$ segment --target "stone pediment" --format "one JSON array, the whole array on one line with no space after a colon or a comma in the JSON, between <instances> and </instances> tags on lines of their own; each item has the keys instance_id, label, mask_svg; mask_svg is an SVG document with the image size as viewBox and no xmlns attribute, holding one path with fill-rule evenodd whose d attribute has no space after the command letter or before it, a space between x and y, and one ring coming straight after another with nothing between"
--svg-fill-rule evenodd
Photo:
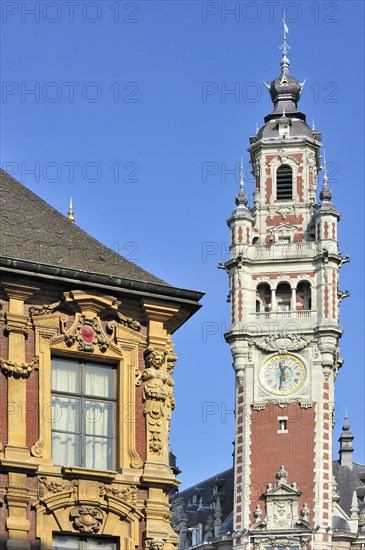
<instances>
[{"instance_id":1,"label":"stone pediment","mask_svg":"<svg viewBox=\"0 0 365 550\"><path fill-rule=\"evenodd\" d=\"M270 240L276 243L281 244L287 244L293 241L294 234L297 229L297 227L293 225L286 222L284 222L275 226L270 229ZM276 210L275 212L283 217L283 219L290 214L292 214L292 207L288 206L284 206Z\"/></svg>"},{"instance_id":2,"label":"stone pediment","mask_svg":"<svg viewBox=\"0 0 365 550\"><path fill-rule=\"evenodd\" d=\"M286 223L281 223L276 226L275 225L272 229L272 231L276 233L281 232L285 232L294 231L296 230L296 226L293 225L285 222Z\"/></svg>"},{"instance_id":3,"label":"stone pediment","mask_svg":"<svg viewBox=\"0 0 365 550\"><path fill-rule=\"evenodd\" d=\"M297 489L296 484L289 485L287 484L280 484L282 485L277 485L271 488L268 487L267 491L265 494L266 498L277 498L294 497L298 497L302 494Z\"/></svg>"}]
</instances>

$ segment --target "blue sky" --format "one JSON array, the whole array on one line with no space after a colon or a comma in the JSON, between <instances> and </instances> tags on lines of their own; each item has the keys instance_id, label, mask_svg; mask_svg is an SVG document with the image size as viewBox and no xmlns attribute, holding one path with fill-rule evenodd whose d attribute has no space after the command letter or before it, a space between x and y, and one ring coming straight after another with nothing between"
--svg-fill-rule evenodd
<instances>
[{"instance_id":1,"label":"blue sky","mask_svg":"<svg viewBox=\"0 0 365 550\"><path fill-rule=\"evenodd\" d=\"M1 162L15 177L65 214L72 193L77 224L92 235L166 281L177 286L205 291L204 306L174 337L179 360L176 365L176 410L173 416L171 442L181 470L184 487L232 466L234 379L229 348L222 336L228 327L227 276L215 266L226 259L229 232L225 221L232 211L238 184L238 165L241 152L249 146L248 138L272 107L262 80L270 81L280 74L281 13L285 7L289 32L291 73L301 81L308 77L299 107L323 134L334 202L342 215L339 234L341 252L351 255L351 263L342 267L340 289L350 289L351 297L341 303L341 324L344 330L340 351L346 362L336 382L336 403L335 452L342 419L347 407L354 439L355 460L364 460L364 298L364 220L364 3L360 1L266 2L134 1L22 2L2 0L1 67ZM247 192L252 193L252 178L247 171ZM204 417L207 407L212 414Z\"/></svg>"}]
</instances>

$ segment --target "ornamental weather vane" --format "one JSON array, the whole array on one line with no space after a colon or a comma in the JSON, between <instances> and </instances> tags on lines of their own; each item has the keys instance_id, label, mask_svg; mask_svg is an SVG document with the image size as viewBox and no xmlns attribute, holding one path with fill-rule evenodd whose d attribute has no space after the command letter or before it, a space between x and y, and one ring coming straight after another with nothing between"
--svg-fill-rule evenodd
<instances>
[{"instance_id":1,"label":"ornamental weather vane","mask_svg":"<svg viewBox=\"0 0 365 550\"><path fill-rule=\"evenodd\" d=\"M283 38L283 44L279 46L279 49L282 50L283 56L284 57L286 57L286 55L289 49L291 49L291 47L287 44L286 39L287 41L287 34L289 34L289 30L287 25L286 22L286 18L285 11L284 11L282 20L283 24L284 35Z\"/></svg>"}]
</instances>

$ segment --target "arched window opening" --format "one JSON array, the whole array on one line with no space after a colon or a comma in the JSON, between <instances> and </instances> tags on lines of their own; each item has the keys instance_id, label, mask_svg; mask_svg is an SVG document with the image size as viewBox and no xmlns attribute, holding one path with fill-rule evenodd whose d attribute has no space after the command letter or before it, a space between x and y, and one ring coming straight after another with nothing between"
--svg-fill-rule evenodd
<instances>
[{"instance_id":1,"label":"arched window opening","mask_svg":"<svg viewBox=\"0 0 365 550\"><path fill-rule=\"evenodd\" d=\"M281 283L280 282L277 288L276 291L277 310L280 311L289 311L291 308L291 289L289 283L285 282Z\"/></svg>"},{"instance_id":2,"label":"arched window opening","mask_svg":"<svg viewBox=\"0 0 365 550\"><path fill-rule=\"evenodd\" d=\"M298 284L296 294L297 298L296 299L297 305L296 309L301 310L311 310L311 287L310 283L306 281L303 281Z\"/></svg>"},{"instance_id":3,"label":"arched window opening","mask_svg":"<svg viewBox=\"0 0 365 550\"><path fill-rule=\"evenodd\" d=\"M256 292L256 312L269 312L271 309L271 291L269 285L264 283L258 285Z\"/></svg>"},{"instance_id":4,"label":"arched window opening","mask_svg":"<svg viewBox=\"0 0 365 550\"><path fill-rule=\"evenodd\" d=\"M259 240L259 237L257 236L255 236L252 241L252 243L253 245L258 244Z\"/></svg>"},{"instance_id":5,"label":"arched window opening","mask_svg":"<svg viewBox=\"0 0 365 550\"><path fill-rule=\"evenodd\" d=\"M277 200L291 200L293 197L293 181L292 168L287 165L282 165L277 169L276 178L276 196Z\"/></svg>"}]
</instances>

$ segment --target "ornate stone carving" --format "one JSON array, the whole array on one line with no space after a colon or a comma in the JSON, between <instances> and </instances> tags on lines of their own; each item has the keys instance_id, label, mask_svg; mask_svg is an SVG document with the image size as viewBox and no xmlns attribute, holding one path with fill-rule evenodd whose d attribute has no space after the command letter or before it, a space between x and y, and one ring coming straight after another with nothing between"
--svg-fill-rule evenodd
<instances>
[{"instance_id":1,"label":"ornate stone carving","mask_svg":"<svg viewBox=\"0 0 365 550\"><path fill-rule=\"evenodd\" d=\"M112 486L101 483L99 486L99 496L110 496L118 500L126 502L135 505L137 502L137 487L133 485L123 486Z\"/></svg>"},{"instance_id":2,"label":"ornate stone carving","mask_svg":"<svg viewBox=\"0 0 365 550\"><path fill-rule=\"evenodd\" d=\"M311 408L313 406L312 403L313 402L301 401L300 399L299 403L301 408L308 409L306 408Z\"/></svg>"},{"instance_id":3,"label":"ornate stone carving","mask_svg":"<svg viewBox=\"0 0 365 550\"><path fill-rule=\"evenodd\" d=\"M334 476L332 476L332 501L334 502L338 502L340 498L339 494L338 493L338 485Z\"/></svg>"},{"instance_id":4,"label":"ornate stone carving","mask_svg":"<svg viewBox=\"0 0 365 550\"><path fill-rule=\"evenodd\" d=\"M162 539L158 538L154 538L149 541L149 545L148 546L150 550L163 550L165 546L165 541Z\"/></svg>"},{"instance_id":5,"label":"ornate stone carving","mask_svg":"<svg viewBox=\"0 0 365 550\"><path fill-rule=\"evenodd\" d=\"M4 330L5 334L14 333L21 334L25 336L29 333L31 325L28 317L23 315L19 315L8 312L4 314L5 324Z\"/></svg>"},{"instance_id":6,"label":"ornate stone carving","mask_svg":"<svg viewBox=\"0 0 365 550\"><path fill-rule=\"evenodd\" d=\"M47 315L53 313L61 303L61 301L59 301L52 304L47 305L49 304L31 306L29 309L29 314L31 318L38 316Z\"/></svg>"},{"instance_id":7,"label":"ornate stone carving","mask_svg":"<svg viewBox=\"0 0 365 550\"><path fill-rule=\"evenodd\" d=\"M30 451L31 455L35 457L39 457L39 458L43 456L43 452L44 442L42 438L41 438L31 447Z\"/></svg>"},{"instance_id":8,"label":"ornate stone carving","mask_svg":"<svg viewBox=\"0 0 365 550\"><path fill-rule=\"evenodd\" d=\"M173 387L174 383L170 374L163 372L162 369L165 363L167 351L148 346L144 353L146 369L142 374L141 378L144 383L143 388L144 413L149 431L149 448L152 453L161 455L163 449L162 436L164 421L168 429L171 413L175 405L173 394Z\"/></svg>"},{"instance_id":9,"label":"ornate stone carving","mask_svg":"<svg viewBox=\"0 0 365 550\"><path fill-rule=\"evenodd\" d=\"M310 527L307 521L309 514L309 508L305 505L302 510L301 519L298 519L298 503L301 493L298 489L296 482L288 483L287 481L288 473L283 465L276 474L277 483L274 486L270 483L265 494L267 514L266 513L267 529L272 530L291 529L299 526L306 529Z\"/></svg>"},{"instance_id":10,"label":"ornate stone carving","mask_svg":"<svg viewBox=\"0 0 365 550\"><path fill-rule=\"evenodd\" d=\"M81 533L96 534L100 529L104 519L104 515L101 509L94 506L77 506L71 509L70 516L71 520L73 523L73 528Z\"/></svg>"},{"instance_id":11,"label":"ornate stone carving","mask_svg":"<svg viewBox=\"0 0 365 550\"><path fill-rule=\"evenodd\" d=\"M286 484L286 480L288 475L288 473L285 469L283 464L280 469L276 474L276 478L278 479L278 485L285 484Z\"/></svg>"},{"instance_id":12,"label":"ornate stone carving","mask_svg":"<svg viewBox=\"0 0 365 550\"><path fill-rule=\"evenodd\" d=\"M7 376L12 376L17 379L22 378L28 378L30 374L33 370L38 370L39 366L39 359L37 356L29 363L18 363L8 360L0 359L0 367L2 372Z\"/></svg>"},{"instance_id":13,"label":"ornate stone carving","mask_svg":"<svg viewBox=\"0 0 365 550\"><path fill-rule=\"evenodd\" d=\"M293 548L301 550L308 550L309 547L310 537L302 537L286 536L284 535L280 537L272 537L268 536L260 538L255 541L253 546L254 550L267 550L268 548L272 548L275 550L282 548L288 549Z\"/></svg>"},{"instance_id":14,"label":"ornate stone carving","mask_svg":"<svg viewBox=\"0 0 365 550\"><path fill-rule=\"evenodd\" d=\"M108 348L110 343L106 337L102 328L98 316L90 317L83 314L76 314L75 322L69 331L65 331L64 323L61 323L61 331L64 335L64 339L67 346L70 347L77 343L77 349L80 351L93 352L96 346L98 346L101 352L105 352Z\"/></svg>"},{"instance_id":15,"label":"ornate stone carving","mask_svg":"<svg viewBox=\"0 0 365 550\"><path fill-rule=\"evenodd\" d=\"M253 403L253 409L255 410L262 411L260 410L265 410L265 403L263 402L259 402L257 403Z\"/></svg>"},{"instance_id":16,"label":"ornate stone carving","mask_svg":"<svg viewBox=\"0 0 365 550\"><path fill-rule=\"evenodd\" d=\"M281 528L292 528L291 519L291 511L289 502L283 501L273 502L273 523Z\"/></svg>"},{"instance_id":17,"label":"ornate stone carving","mask_svg":"<svg viewBox=\"0 0 365 550\"><path fill-rule=\"evenodd\" d=\"M284 205L286 206L280 206L279 208L275 209L275 213L279 214L282 218L284 220L291 214L295 211L294 210L293 206L289 205Z\"/></svg>"},{"instance_id":18,"label":"ornate stone carving","mask_svg":"<svg viewBox=\"0 0 365 550\"><path fill-rule=\"evenodd\" d=\"M145 349L144 356L146 368L150 368L159 369L164 365L167 354L166 350L159 350L150 345Z\"/></svg>"},{"instance_id":19,"label":"ornate stone carving","mask_svg":"<svg viewBox=\"0 0 365 550\"><path fill-rule=\"evenodd\" d=\"M309 340L303 336L295 333L289 334L284 330L282 330L275 334L261 338L260 340L255 342L256 346L260 349L267 352L279 352L284 354L290 351L298 351L302 350L309 344Z\"/></svg>"},{"instance_id":20,"label":"ornate stone carving","mask_svg":"<svg viewBox=\"0 0 365 550\"><path fill-rule=\"evenodd\" d=\"M301 516L304 521L308 522L310 510L307 503L304 503L304 505L300 512Z\"/></svg>"},{"instance_id":21,"label":"ornate stone carving","mask_svg":"<svg viewBox=\"0 0 365 550\"><path fill-rule=\"evenodd\" d=\"M45 499L47 492L52 494L66 492L76 493L78 486L78 480L65 481L60 479L53 478L49 479L45 476L38 477L38 493L40 501Z\"/></svg>"},{"instance_id":22,"label":"ornate stone carving","mask_svg":"<svg viewBox=\"0 0 365 550\"><path fill-rule=\"evenodd\" d=\"M120 311L116 312L118 322L123 325L136 331L140 331L141 330L141 326L139 322L123 315Z\"/></svg>"},{"instance_id":23,"label":"ornate stone carving","mask_svg":"<svg viewBox=\"0 0 365 550\"><path fill-rule=\"evenodd\" d=\"M260 505L258 504L255 509L254 514L253 514L256 519L261 519L261 518L263 514L263 512Z\"/></svg>"}]
</instances>

